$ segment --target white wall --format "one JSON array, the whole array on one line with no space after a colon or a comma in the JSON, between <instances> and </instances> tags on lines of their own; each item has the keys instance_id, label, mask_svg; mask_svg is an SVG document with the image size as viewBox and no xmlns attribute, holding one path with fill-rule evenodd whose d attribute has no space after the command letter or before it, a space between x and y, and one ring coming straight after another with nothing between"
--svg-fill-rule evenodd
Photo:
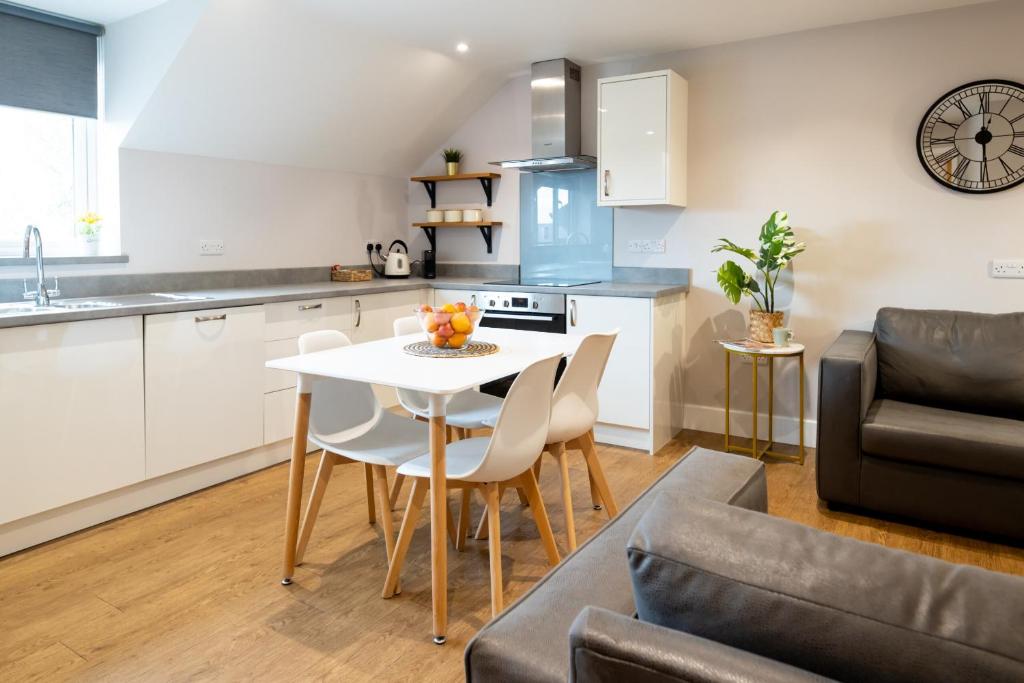
<instances>
[{"instance_id":1,"label":"white wall","mask_svg":"<svg viewBox=\"0 0 1024 683\"><path fill-rule=\"evenodd\" d=\"M482 107L471 116L458 130L423 161L413 175L436 175L445 173L445 164L440 155L442 148L456 147L465 153L460 170L467 172L501 172L502 178L493 182L493 205L488 209L480 183L473 180L438 184L437 208L482 208L486 217L504 222L502 226L493 230L493 254L487 254L485 242L477 229L438 229L438 261L447 262L519 264L519 172L490 165L490 162L529 157L531 153L529 76L512 78ZM430 202L422 184L409 182L408 191L408 223L425 221ZM415 258L430 245L420 229L414 229L410 235L410 246Z\"/></svg>"},{"instance_id":2,"label":"white wall","mask_svg":"<svg viewBox=\"0 0 1024 683\"><path fill-rule=\"evenodd\" d=\"M278 268L364 263L366 241L388 241L406 235L406 180L331 171L125 149L121 151L122 219L124 227L124 250L130 255L129 272ZM226 247L224 256L199 256L199 239L222 239Z\"/></svg>"},{"instance_id":3,"label":"white wall","mask_svg":"<svg viewBox=\"0 0 1024 683\"><path fill-rule=\"evenodd\" d=\"M818 358L843 328L870 329L877 309L883 306L961 309L991 312L1024 310L1024 280L991 280L986 263L994 257L1024 257L1024 187L986 196L968 196L942 188L925 174L915 154L915 132L923 114L940 95L963 83L984 78L1024 79L1024 45L1018 30L1024 22L1024 3L1005 2L839 27L584 68L584 151L594 152L595 78L671 67L689 80L689 206L685 209L616 209L616 266L690 266L694 280L687 304L688 348L686 390L688 401L703 407L689 411L688 419L720 428L723 401L722 354L712 340L743 335L747 303L731 307L718 289L713 272L724 259L708 252L719 235L753 245L760 225L774 207L788 209L798 235L809 247L795 262L795 282L780 298L798 340L808 345L809 413L815 415ZM780 414L796 414L795 375L790 367L776 389ZM643 256L625 252L624 241L635 238L666 239L667 253ZM735 369L736 403L749 394L749 365Z\"/></svg>"}]
</instances>

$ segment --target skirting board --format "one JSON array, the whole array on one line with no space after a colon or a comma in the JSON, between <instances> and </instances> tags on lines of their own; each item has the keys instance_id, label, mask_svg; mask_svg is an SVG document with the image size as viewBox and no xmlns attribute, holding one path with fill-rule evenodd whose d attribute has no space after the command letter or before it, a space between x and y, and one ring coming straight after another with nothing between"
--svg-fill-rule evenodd
<instances>
[{"instance_id":1,"label":"skirting board","mask_svg":"<svg viewBox=\"0 0 1024 683\"><path fill-rule=\"evenodd\" d=\"M272 444L142 482L81 501L73 503L0 526L0 557L170 500L256 471L289 459L291 440L287 439Z\"/></svg>"},{"instance_id":2,"label":"skirting board","mask_svg":"<svg viewBox=\"0 0 1024 683\"><path fill-rule=\"evenodd\" d=\"M652 433L648 430L601 423L594 425L594 436L596 443L607 444L641 450L648 453L652 453Z\"/></svg>"},{"instance_id":3,"label":"skirting board","mask_svg":"<svg viewBox=\"0 0 1024 683\"><path fill-rule=\"evenodd\" d=\"M684 426L688 429L724 434L725 412L723 407L686 404L684 414ZM775 415L775 442L795 445L799 443L798 428L799 420L794 417ZM744 438L751 438L751 411L740 411L733 409L731 413L730 430L731 435ZM816 442L816 420L805 418L805 447L813 448ZM768 422L766 413L761 412L759 415L758 436L760 440L766 438L768 431Z\"/></svg>"}]
</instances>

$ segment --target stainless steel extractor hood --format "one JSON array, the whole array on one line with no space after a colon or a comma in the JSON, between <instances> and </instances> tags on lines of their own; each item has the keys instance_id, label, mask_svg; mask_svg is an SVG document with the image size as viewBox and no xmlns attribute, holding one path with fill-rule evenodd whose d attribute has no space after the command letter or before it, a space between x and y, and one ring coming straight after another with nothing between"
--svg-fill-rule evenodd
<instances>
[{"instance_id":1,"label":"stainless steel extractor hood","mask_svg":"<svg viewBox=\"0 0 1024 683\"><path fill-rule=\"evenodd\" d=\"M565 58L534 63L531 68L531 106L532 158L493 163L504 168L514 168L529 172L590 169L596 167L596 159L591 156L581 155L581 67Z\"/></svg>"}]
</instances>

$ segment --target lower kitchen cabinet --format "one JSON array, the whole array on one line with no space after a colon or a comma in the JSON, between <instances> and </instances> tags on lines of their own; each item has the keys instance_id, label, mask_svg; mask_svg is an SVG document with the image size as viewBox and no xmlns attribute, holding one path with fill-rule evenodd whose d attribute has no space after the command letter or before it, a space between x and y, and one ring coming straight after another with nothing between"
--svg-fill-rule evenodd
<instances>
[{"instance_id":1,"label":"lower kitchen cabinet","mask_svg":"<svg viewBox=\"0 0 1024 683\"><path fill-rule=\"evenodd\" d=\"M568 295L566 300L569 334L587 334L619 330L598 391L599 413L595 434L598 441L655 452L681 429L684 407L682 391L683 381L684 298L681 294L653 299L642 298Z\"/></svg>"},{"instance_id":2,"label":"lower kitchen cabinet","mask_svg":"<svg viewBox=\"0 0 1024 683\"><path fill-rule=\"evenodd\" d=\"M393 325L395 319L413 315L415 307L426 302L428 294L426 290L420 289L397 292L389 292L353 297L354 322L350 337L353 343L362 343L394 336ZM393 388L374 386L374 391L383 407L398 405L397 396Z\"/></svg>"},{"instance_id":3,"label":"lower kitchen cabinet","mask_svg":"<svg viewBox=\"0 0 1024 683\"><path fill-rule=\"evenodd\" d=\"M265 379L264 310L262 305L145 316L146 476L150 478L208 462L262 445Z\"/></svg>"},{"instance_id":4,"label":"lower kitchen cabinet","mask_svg":"<svg viewBox=\"0 0 1024 683\"><path fill-rule=\"evenodd\" d=\"M145 477L144 443L143 326L141 316L126 317L0 329L0 469L0 525L138 482Z\"/></svg>"}]
</instances>

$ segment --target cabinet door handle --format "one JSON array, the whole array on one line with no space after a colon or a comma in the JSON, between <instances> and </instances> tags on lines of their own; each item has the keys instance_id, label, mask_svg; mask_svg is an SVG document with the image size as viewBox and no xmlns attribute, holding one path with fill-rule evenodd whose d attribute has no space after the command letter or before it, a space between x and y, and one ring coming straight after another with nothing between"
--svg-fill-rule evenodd
<instances>
[{"instance_id":1,"label":"cabinet door handle","mask_svg":"<svg viewBox=\"0 0 1024 683\"><path fill-rule=\"evenodd\" d=\"M228 314L220 314L218 315L200 316L196 316L194 319L195 323L199 323L213 321L226 320Z\"/></svg>"},{"instance_id":2,"label":"cabinet door handle","mask_svg":"<svg viewBox=\"0 0 1024 683\"><path fill-rule=\"evenodd\" d=\"M577 301L574 299L570 299L570 325L574 327L577 325Z\"/></svg>"},{"instance_id":3,"label":"cabinet door handle","mask_svg":"<svg viewBox=\"0 0 1024 683\"><path fill-rule=\"evenodd\" d=\"M316 303L318 304L299 305L298 308L299 311L304 311L317 309L321 309L324 305L321 303Z\"/></svg>"},{"instance_id":4,"label":"cabinet door handle","mask_svg":"<svg viewBox=\"0 0 1024 683\"><path fill-rule=\"evenodd\" d=\"M609 190L609 186L610 170L606 169L603 173L603 197L610 197Z\"/></svg>"},{"instance_id":5,"label":"cabinet door handle","mask_svg":"<svg viewBox=\"0 0 1024 683\"><path fill-rule=\"evenodd\" d=\"M355 327L359 327L361 322L361 304L359 300L355 298L354 302L356 315L356 319L354 325Z\"/></svg>"}]
</instances>

